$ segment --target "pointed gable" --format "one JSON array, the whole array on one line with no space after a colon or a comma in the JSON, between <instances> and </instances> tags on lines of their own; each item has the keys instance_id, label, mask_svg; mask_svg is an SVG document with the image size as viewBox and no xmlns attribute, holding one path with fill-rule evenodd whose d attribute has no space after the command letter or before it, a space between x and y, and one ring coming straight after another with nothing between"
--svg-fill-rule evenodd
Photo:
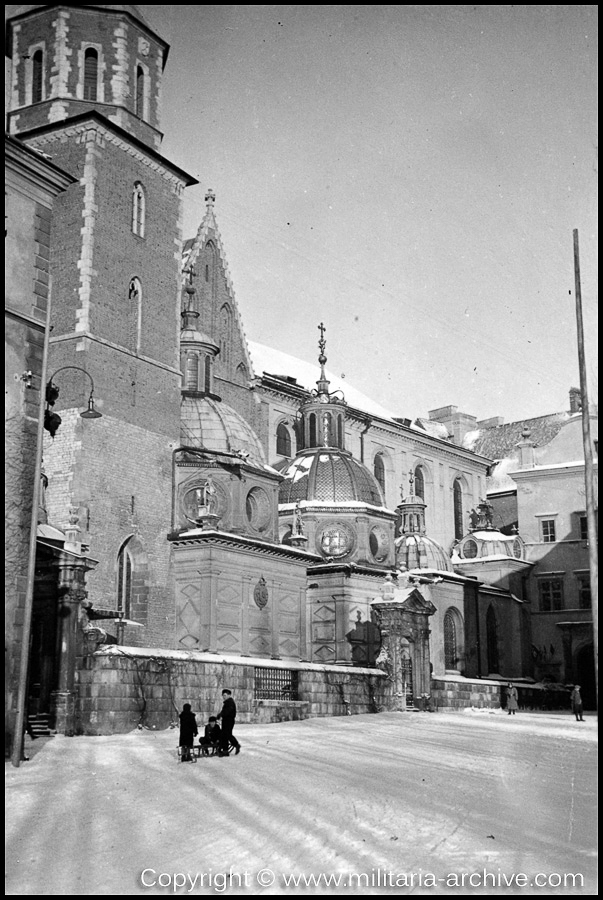
<instances>
[{"instance_id":1,"label":"pointed gable","mask_svg":"<svg viewBox=\"0 0 603 900\"><path fill-rule=\"evenodd\" d=\"M185 241L183 249L183 270L193 266L196 273L196 285L199 296L199 329L210 336L221 348L215 364L216 378L247 387L249 381L255 377L253 366L221 238L215 218L214 208L215 194L209 189L205 195L206 211L195 237Z\"/></svg>"}]
</instances>

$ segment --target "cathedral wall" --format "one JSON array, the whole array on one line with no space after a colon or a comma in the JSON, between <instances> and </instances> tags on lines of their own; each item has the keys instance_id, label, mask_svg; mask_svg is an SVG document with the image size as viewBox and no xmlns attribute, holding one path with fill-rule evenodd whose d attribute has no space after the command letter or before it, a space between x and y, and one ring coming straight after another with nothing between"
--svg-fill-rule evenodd
<instances>
[{"instance_id":1,"label":"cathedral wall","mask_svg":"<svg viewBox=\"0 0 603 900\"><path fill-rule=\"evenodd\" d=\"M452 582L441 582L430 585L421 585L421 592L436 606L436 612L429 618L430 636L429 640L432 671L434 677L444 676L447 669L453 669L462 674L465 669L464 590L462 584L456 584ZM455 629L457 665L447 668L444 649L444 617L448 611L452 613Z\"/></svg>"},{"instance_id":2,"label":"cathedral wall","mask_svg":"<svg viewBox=\"0 0 603 900\"><path fill-rule=\"evenodd\" d=\"M51 209L57 194L68 186L70 179L11 140L5 139L5 512L5 733L7 741L11 742L17 706L26 606L31 600L30 548L37 516L39 479L37 450L39 436L44 365L48 335L48 307L50 290L49 263L51 231Z\"/></svg>"},{"instance_id":3,"label":"cathedral wall","mask_svg":"<svg viewBox=\"0 0 603 900\"><path fill-rule=\"evenodd\" d=\"M171 449L169 437L107 416L94 420L82 420L77 411L62 411L63 421L54 440L47 438L44 456L44 465L49 481L47 504L49 521L63 527L69 520L70 507L74 506L79 514L80 539L90 545L90 556L100 562L87 579L88 599L97 607L118 609L118 559L120 550L126 541L137 539L132 561L132 594L126 615L146 627L128 630L128 642L142 642L146 646L171 646L173 641L174 616L173 589L170 578L170 547L167 540L171 511ZM100 621L114 635L116 626Z\"/></svg>"},{"instance_id":4,"label":"cathedral wall","mask_svg":"<svg viewBox=\"0 0 603 900\"><path fill-rule=\"evenodd\" d=\"M176 586L176 646L180 649L196 649L263 657L298 659L306 657L306 559L287 559L251 548L237 547L227 539L223 542L217 537L205 540L183 539L174 543L174 574Z\"/></svg>"},{"instance_id":5,"label":"cathedral wall","mask_svg":"<svg viewBox=\"0 0 603 900\"><path fill-rule=\"evenodd\" d=\"M54 336L85 331L141 356L149 357L164 365L179 369L179 261L181 200L177 183L139 151L128 152L106 129L89 127L85 134L82 126L78 137L60 141L60 134L31 141L33 145L51 154L54 161L82 179L59 199L53 221L53 241L51 261L53 286L57 300L53 314ZM134 184L140 184L145 193L144 237L134 233L131 225ZM139 281L139 296L133 296L130 288L133 277Z\"/></svg>"}]
</instances>

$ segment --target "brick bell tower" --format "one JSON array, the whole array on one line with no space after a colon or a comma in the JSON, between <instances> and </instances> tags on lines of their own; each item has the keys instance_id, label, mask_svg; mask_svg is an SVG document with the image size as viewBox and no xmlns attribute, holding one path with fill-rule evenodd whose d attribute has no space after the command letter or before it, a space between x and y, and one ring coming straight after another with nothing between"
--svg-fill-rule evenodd
<instances>
[{"instance_id":1,"label":"brick bell tower","mask_svg":"<svg viewBox=\"0 0 603 900\"><path fill-rule=\"evenodd\" d=\"M169 47L133 6L83 6L66 4L35 7L7 21L8 54L11 61L10 109L7 119L9 132L79 179L54 205L50 267L52 288L51 337L47 375L61 391L52 409L62 420L54 438L48 437L44 453L49 521L60 527L76 518L79 536L100 563L88 580L88 599L95 609L117 609L145 627L124 626L123 643L150 646L170 646L174 619L172 592L168 579L172 484L172 451L179 441L181 372L179 358L181 234L181 207L184 188L198 182L161 155L160 109L162 76ZM79 417L92 387L100 418L93 421ZM108 620L98 623L109 631Z\"/></svg>"}]
</instances>

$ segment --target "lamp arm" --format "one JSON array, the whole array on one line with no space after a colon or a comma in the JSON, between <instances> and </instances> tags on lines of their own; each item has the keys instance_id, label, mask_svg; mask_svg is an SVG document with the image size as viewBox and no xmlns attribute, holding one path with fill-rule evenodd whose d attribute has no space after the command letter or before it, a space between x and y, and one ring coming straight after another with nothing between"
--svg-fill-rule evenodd
<instances>
[{"instance_id":1,"label":"lamp arm","mask_svg":"<svg viewBox=\"0 0 603 900\"><path fill-rule=\"evenodd\" d=\"M89 372L82 368L81 367L69 365L60 368L53 373L50 377L47 384L49 386L53 383L53 379L61 372L67 370L75 370L83 373L90 379L91 385L91 397L94 392L94 383L92 377Z\"/></svg>"}]
</instances>

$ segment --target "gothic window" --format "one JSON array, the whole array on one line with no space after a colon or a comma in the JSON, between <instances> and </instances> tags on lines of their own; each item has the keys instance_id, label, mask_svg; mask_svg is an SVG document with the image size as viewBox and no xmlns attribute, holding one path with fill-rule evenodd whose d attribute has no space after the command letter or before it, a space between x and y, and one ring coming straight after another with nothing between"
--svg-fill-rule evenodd
<instances>
[{"instance_id":1,"label":"gothic window","mask_svg":"<svg viewBox=\"0 0 603 900\"><path fill-rule=\"evenodd\" d=\"M144 118L145 114L145 72L142 66L138 65L136 71L135 98L135 114L141 118Z\"/></svg>"},{"instance_id":2,"label":"gothic window","mask_svg":"<svg viewBox=\"0 0 603 900\"><path fill-rule=\"evenodd\" d=\"M43 51L39 49L33 54L32 63L32 103L42 102L43 98L44 55Z\"/></svg>"},{"instance_id":3,"label":"gothic window","mask_svg":"<svg viewBox=\"0 0 603 900\"><path fill-rule=\"evenodd\" d=\"M232 343L232 322L233 316L231 308L228 304L224 304L220 311L220 358L225 365L229 366L231 361Z\"/></svg>"},{"instance_id":4,"label":"gothic window","mask_svg":"<svg viewBox=\"0 0 603 900\"><path fill-rule=\"evenodd\" d=\"M458 541L463 537L464 531L463 502L463 495L461 479L457 478L454 482L453 487L454 528L455 537Z\"/></svg>"},{"instance_id":5,"label":"gothic window","mask_svg":"<svg viewBox=\"0 0 603 900\"><path fill-rule=\"evenodd\" d=\"M486 617L486 634L487 648L488 674L498 674L500 666L499 662L498 645L498 631L496 614L492 604L488 609Z\"/></svg>"},{"instance_id":6,"label":"gothic window","mask_svg":"<svg viewBox=\"0 0 603 900\"><path fill-rule=\"evenodd\" d=\"M457 669L458 663L457 636L456 629L456 625L453 614L449 611L447 611L444 618L444 643L445 665L446 670Z\"/></svg>"},{"instance_id":7,"label":"gothic window","mask_svg":"<svg viewBox=\"0 0 603 900\"><path fill-rule=\"evenodd\" d=\"M142 303L142 288L140 280L135 276L130 280L128 292L127 327L126 331L127 345L130 349L139 350L141 345Z\"/></svg>"},{"instance_id":8,"label":"gothic window","mask_svg":"<svg viewBox=\"0 0 603 900\"><path fill-rule=\"evenodd\" d=\"M423 500L425 499L425 483L422 466L417 465L414 471L414 494Z\"/></svg>"},{"instance_id":9,"label":"gothic window","mask_svg":"<svg viewBox=\"0 0 603 900\"><path fill-rule=\"evenodd\" d=\"M131 618L132 584L132 556L127 541L120 549L118 557L117 610L123 613L126 618Z\"/></svg>"},{"instance_id":10,"label":"gothic window","mask_svg":"<svg viewBox=\"0 0 603 900\"><path fill-rule=\"evenodd\" d=\"M132 535L123 542L120 548L117 559L117 594L116 598L117 610L122 613L125 619L132 619L142 624L146 624L148 613L148 595L149 573L148 557L140 538L136 535ZM129 631L126 643L136 640L136 632ZM135 503L135 497L131 497L131 504L132 515L134 515Z\"/></svg>"},{"instance_id":11,"label":"gothic window","mask_svg":"<svg viewBox=\"0 0 603 900\"><path fill-rule=\"evenodd\" d=\"M291 437L287 427L284 423L280 423L277 428L276 437L276 449L277 455L291 457Z\"/></svg>"},{"instance_id":12,"label":"gothic window","mask_svg":"<svg viewBox=\"0 0 603 900\"><path fill-rule=\"evenodd\" d=\"M84 59L84 84L83 99L94 102L97 100L98 80L98 53L96 49L90 47L85 50Z\"/></svg>"},{"instance_id":13,"label":"gothic window","mask_svg":"<svg viewBox=\"0 0 603 900\"><path fill-rule=\"evenodd\" d=\"M142 238L145 236L146 200L144 189L140 182L135 182L132 197L132 232Z\"/></svg>"},{"instance_id":14,"label":"gothic window","mask_svg":"<svg viewBox=\"0 0 603 900\"><path fill-rule=\"evenodd\" d=\"M385 476L385 468L383 456L380 452L374 459L374 475L384 494L386 489Z\"/></svg>"},{"instance_id":15,"label":"gothic window","mask_svg":"<svg viewBox=\"0 0 603 900\"><path fill-rule=\"evenodd\" d=\"M236 373L236 379L241 383L246 385L248 381L248 374L246 366L242 362L237 366Z\"/></svg>"}]
</instances>

